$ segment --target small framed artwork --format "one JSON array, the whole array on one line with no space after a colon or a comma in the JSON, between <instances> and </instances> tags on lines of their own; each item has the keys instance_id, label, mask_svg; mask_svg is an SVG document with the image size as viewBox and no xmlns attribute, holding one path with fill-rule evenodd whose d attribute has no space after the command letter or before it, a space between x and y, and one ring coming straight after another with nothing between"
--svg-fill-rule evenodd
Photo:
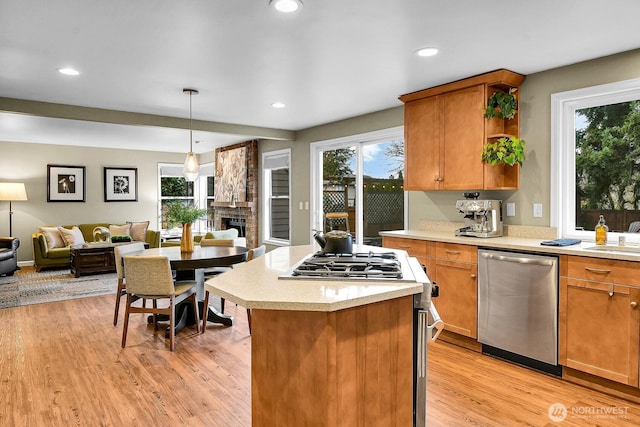
<instances>
[{"instance_id":1,"label":"small framed artwork","mask_svg":"<svg viewBox=\"0 0 640 427\"><path fill-rule=\"evenodd\" d=\"M76 166L54 165L49 164L47 167L47 202L85 202L86 190L85 184L86 176L86 168L83 166Z\"/></svg>"},{"instance_id":2,"label":"small framed artwork","mask_svg":"<svg viewBox=\"0 0 640 427\"><path fill-rule=\"evenodd\" d=\"M137 192L138 188L137 173L137 168L124 168L104 167L104 202L129 201L137 201Z\"/></svg>"}]
</instances>

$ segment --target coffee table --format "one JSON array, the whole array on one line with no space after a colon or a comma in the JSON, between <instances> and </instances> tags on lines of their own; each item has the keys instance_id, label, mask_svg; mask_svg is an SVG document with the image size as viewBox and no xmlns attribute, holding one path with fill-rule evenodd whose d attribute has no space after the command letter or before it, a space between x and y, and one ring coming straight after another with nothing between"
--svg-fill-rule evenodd
<instances>
[{"instance_id":1,"label":"coffee table","mask_svg":"<svg viewBox=\"0 0 640 427\"><path fill-rule=\"evenodd\" d=\"M77 278L84 274L103 273L116 271L115 263L114 250L116 246L129 244L132 242L123 242L119 243L86 243L82 245L72 246L70 249L70 256L71 272ZM145 248L148 248L149 244L145 242Z\"/></svg>"}]
</instances>

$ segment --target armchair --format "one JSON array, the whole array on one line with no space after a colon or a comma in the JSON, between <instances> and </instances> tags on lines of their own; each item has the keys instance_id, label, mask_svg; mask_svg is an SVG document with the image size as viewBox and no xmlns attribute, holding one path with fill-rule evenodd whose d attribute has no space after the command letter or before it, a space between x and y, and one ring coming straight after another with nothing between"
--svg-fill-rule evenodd
<instances>
[{"instance_id":1,"label":"armchair","mask_svg":"<svg viewBox=\"0 0 640 427\"><path fill-rule=\"evenodd\" d=\"M17 260L17 250L20 244L19 239L14 237L0 237L0 275L6 275L11 276L18 269Z\"/></svg>"}]
</instances>

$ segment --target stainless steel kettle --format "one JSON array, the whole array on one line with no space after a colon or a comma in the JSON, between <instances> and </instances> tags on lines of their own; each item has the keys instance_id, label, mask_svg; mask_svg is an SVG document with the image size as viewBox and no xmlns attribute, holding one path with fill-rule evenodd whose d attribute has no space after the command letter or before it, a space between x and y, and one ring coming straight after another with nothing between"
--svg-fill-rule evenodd
<instances>
[{"instance_id":1,"label":"stainless steel kettle","mask_svg":"<svg viewBox=\"0 0 640 427\"><path fill-rule=\"evenodd\" d=\"M351 234L345 231L337 230L332 230L323 235L321 232L316 230L314 236L314 238L321 248L321 253L346 254L352 254L353 248L353 240Z\"/></svg>"}]
</instances>

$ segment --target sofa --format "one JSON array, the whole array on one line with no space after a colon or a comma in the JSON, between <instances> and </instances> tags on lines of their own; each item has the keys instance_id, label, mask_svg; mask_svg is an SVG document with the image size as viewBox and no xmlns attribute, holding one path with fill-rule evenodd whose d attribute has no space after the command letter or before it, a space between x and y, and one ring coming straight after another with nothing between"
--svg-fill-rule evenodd
<instances>
[{"instance_id":1,"label":"sofa","mask_svg":"<svg viewBox=\"0 0 640 427\"><path fill-rule=\"evenodd\" d=\"M194 245L200 245L200 241L203 239L209 240L209 245L230 246L239 246L246 247L246 237L238 237L239 234L237 229L227 229L223 230L210 231L203 235L194 235ZM161 247L180 246L180 242L179 238L174 240L166 240L161 243Z\"/></svg>"},{"instance_id":2,"label":"sofa","mask_svg":"<svg viewBox=\"0 0 640 427\"><path fill-rule=\"evenodd\" d=\"M19 239L14 237L0 237L0 276L4 275L11 276L18 269L17 260L17 250L20 244Z\"/></svg>"},{"instance_id":3,"label":"sofa","mask_svg":"<svg viewBox=\"0 0 640 427\"><path fill-rule=\"evenodd\" d=\"M39 227L38 231L32 234L32 238L35 270L40 272L43 268L56 267L70 267L70 246L94 241L93 230L97 227L103 227L109 229L111 236L131 236L131 241L142 241L148 243L150 248L160 247L160 232L148 229L149 221L142 222L128 222L124 224L95 223L55 226L45 226Z\"/></svg>"}]
</instances>

